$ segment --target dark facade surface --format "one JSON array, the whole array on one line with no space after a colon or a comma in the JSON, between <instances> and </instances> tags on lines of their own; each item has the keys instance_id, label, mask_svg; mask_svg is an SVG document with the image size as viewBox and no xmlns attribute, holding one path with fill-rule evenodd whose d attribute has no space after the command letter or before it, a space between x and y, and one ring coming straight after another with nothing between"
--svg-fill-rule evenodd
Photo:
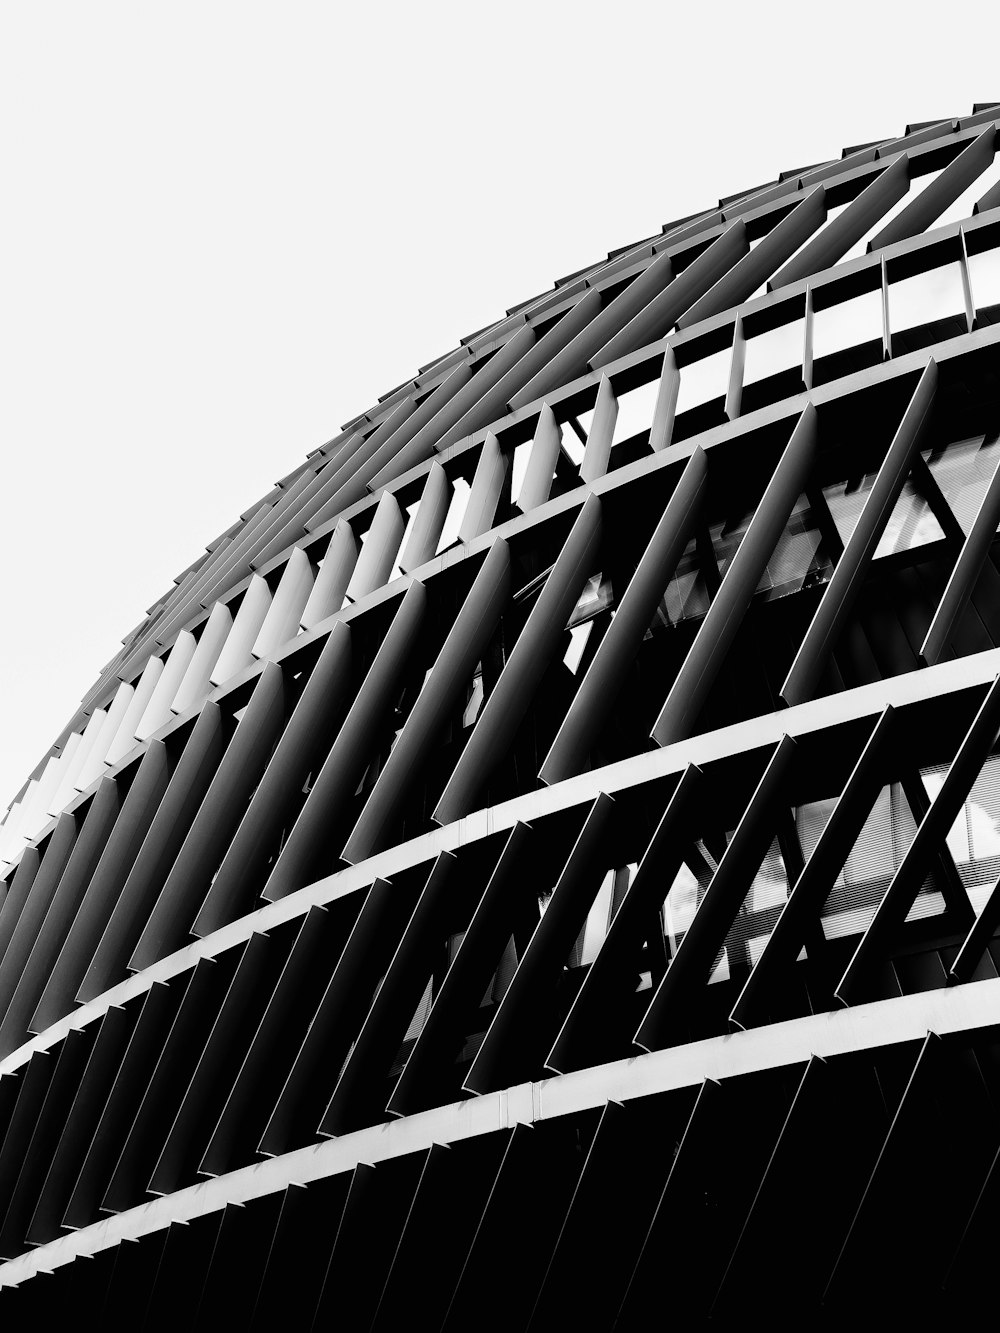
<instances>
[{"instance_id":1,"label":"dark facade surface","mask_svg":"<svg viewBox=\"0 0 1000 1333\"><path fill-rule=\"evenodd\" d=\"M78 1316L104 1328L638 1329L784 1321L841 1328L847 1317L970 1319L989 1309L1000 1212L1000 401L1000 103L781 176L612 255L463 340L309 456L182 572L123 643L0 825L0 1315L16 1328Z\"/></svg>"}]
</instances>

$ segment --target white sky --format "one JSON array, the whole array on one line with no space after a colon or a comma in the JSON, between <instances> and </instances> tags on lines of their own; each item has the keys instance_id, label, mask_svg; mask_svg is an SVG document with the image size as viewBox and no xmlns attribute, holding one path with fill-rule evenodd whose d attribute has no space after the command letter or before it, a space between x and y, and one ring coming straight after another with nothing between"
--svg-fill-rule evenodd
<instances>
[{"instance_id":1,"label":"white sky","mask_svg":"<svg viewBox=\"0 0 1000 1333\"><path fill-rule=\"evenodd\" d=\"M0 666L0 810L49 746L124 635L201 549L312 449L422 365L556 279L679 217L854 143L903 132L905 122L969 113L973 102L1000 99L994 11L877 4L575 4L395 4L121 3L8 0L0 9L0 412L2 478Z\"/></svg>"}]
</instances>

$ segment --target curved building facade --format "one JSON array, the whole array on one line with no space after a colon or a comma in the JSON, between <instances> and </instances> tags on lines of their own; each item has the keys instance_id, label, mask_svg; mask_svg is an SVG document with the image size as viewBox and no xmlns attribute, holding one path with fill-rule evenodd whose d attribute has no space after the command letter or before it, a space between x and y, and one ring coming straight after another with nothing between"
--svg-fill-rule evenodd
<instances>
[{"instance_id":1,"label":"curved building facade","mask_svg":"<svg viewBox=\"0 0 1000 1333\"><path fill-rule=\"evenodd\" d=\"M1000 1200L1000 546L1000 103L783 175L608 256L436 359L297 466L186 569L123 643L0 824L0 1311L14 1328L74 1314L107 1328L644 1328L785 1319L838 1325L849 1312L971 1318L989 1301Z\"/></svg>"}]
</instances>

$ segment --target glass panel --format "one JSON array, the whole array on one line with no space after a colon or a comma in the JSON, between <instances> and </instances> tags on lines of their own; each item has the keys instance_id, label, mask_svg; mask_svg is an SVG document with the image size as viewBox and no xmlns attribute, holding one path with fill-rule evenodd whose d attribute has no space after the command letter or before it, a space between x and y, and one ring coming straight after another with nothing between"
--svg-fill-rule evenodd
<instances>
[{"instance_id":1,"label":"glass panel","mask_svg":"<svg viewBox=\"0 0 1000 1333\"><path fill-rule=\"evenodd\" d=\"M731 348L726 348L683 367L680 372L680 383L676 408L677 414L725 395L728 388L731 354Z\"/></svg>"},{"instance_id":2,"label":"glass panel","mask_svg":"<svg viewBox=\"0 0 1000 1333\"><path fill-rule=\"evenodd\" d=\"M874 554L875 559L895 552L911 549L941 539L944 534L926 501L916 491L908 478L893 512L890 516ZM842 540L846 545L855 528L868 495L874 484L876 474L870 472L857 484L850 485L844 482L825 487L823 492Z\"/></svg>"},{"instance_id":3,"label":"glass panel","mask_svg":"<svg viewBox=\"0 0 1000 1333\"><path fill-rule=\"evenodd\" d=\"M836 804L838 798L834 797L799 807L795 811L796 827L804 859L808 861L814 850ZM838 883L842 881L842 874L838 879Z\"/></svg>"},{"instance_id":4,"label":"glass panel","mask_svg":"<svg viewBox=\"0 0 1000 1333\"><path fill-rule=\"evenodd\" d=\"M862 933L870 923L875 911L915 834L916 825L901 786L894 784L882 789L855 845L847 859L843 874L834 887L825 906L821 924L827 940ZM945 901L928 876L907 916L907 921L942 913Z\"/></svg>"},{"instance_id":5,"label":"glass panel","mask_svg":"<svg viewBox=\"0 0 1000 1333\"><path fill-rule=\"evenodd\" d=\"M897 332L941 319L964 314L964 299L959 262L954 262L889 284L889 315L890 331Z\"/></svg>"},{"instance_id":6,"label":"glass panel","mask_svg":"<svg viewBox=\"0 0 1000 1333\"><path fill-rule=\"evenodd\" d=\"M658 625L677 624L686 619L701 617L707 612L710 601L697 550L696 542L693 538L688 544L678 564L676 573L668 585L651 627L655 629Z\"/></svg>"},{"instance_id":7,"label":"glass panel","mask_svg":"<svg viewBox=\"0 0 1000 1333\"><path fill-rule=\"evenodd\" d=\"M925 452L923 456L963 532L967 533L971 530L985 494L1000 459L1000 441L995 440L986 445L982 435L970 439L956 442L937 453Z\"/></svg>"},{"instance_id":8,"label":"glass panel","mask_svg":"<svg viewBox=\"0 0 1000 1333\"><path fill-rule=\"evenodd\" d=\"M438 553L446 550L456 542L460 526L465 513L470 492L470 485L462 478L457 478L453 483L453 494L437 547Z\"/></svg>"},{"instance_id":9,"label":"glass panel","mask_svg":"<svg viewBox=\"0 0 1000 1333\"><path fill-rule=\"evenodd\" d=\"M408 506L405 511L407 517L404 531L397 550L397 554L386 583L391 582L401 576L402 572L399 561L407 546L420 505L419 499Z\"/></svg>"},{"instance_id":10,"label":"glass panel","mask_svg":"<svg viewBox=\"0 0 1000 1333\"><path fill-rule=\"evenodd\" d=\"M575 675L579 668L582 657L594 625L593 619L575 626L570 631L570 642L564 655L563 661L570 671Z\"/></svg>"},{"instance_id":11,"label":"glass panel","mask_svg":"<svg viewBox=\"0 0 1000 1333\"><path fill-rule=\"evenodd\" d=\"M589 913L579 942L579 951L578 964L587 965L593 962L606 936L611 914L612 902L616 871L611 869L605 876L599 889Z\"/></svg>"},{"instance_id":12,"label":"glass panel","mask_svg":"<svg viewBox=\"0 0 1000 1333\"><path fill-rule=\"evenodd\" d=\"M766 909L784 905L787 900L788 892L787 877L777 841L775 839L750 889L750 912L760 912Z\"/></svg>"},{"instance_id":13,"label":"glass panel","mask_svg":"<svg viewBox=\"0 0 1000 1333\"><path fill-rule=\"evenodd\" d=\"M518 961L514 940L512 936L508 941L496 972L495 977L483 1002L485 1003L491 1000L495 1003L499 1004L508 989L516 970ZM540 899L540 911L544 909Z\"/></svg>"},{"instance_id":14,"label":"glass panel","mask_svg":"<svg viewBox=\"0 0 1000 1333\"><path fill-rule=\"evenodd\" d=\"M584 455L584 445L577 434L571 423L567 422L562 437L562 449L574 466L579 467L582 463ZM517 483L519 488L522 478L519 478Z\"/></svg>"},{"instance_id":15,"label":"glass panel","mask_svg":"<svg viewBox=\"0 0 1000 1333\"><path fill-rule=\"evenodd\" d=\"M786 595L816 581L821 576L828 576L833 564L821 549L821 535L806 496L799 496L786 527L767 563L765 573L758 585L758 592L767 588L781 595Z\"/></svg>"},{"instance_id":16,"label":"glass panel","mask_svg":"<svg viewBox=\"0 0 1000 1333\"><path fill-rule=\"evenodd\" d=\"M977 911L981 909L1000 873L1000 754L989 758L973 784L970 794L948 835L947 844L954 858L962 880ZM939 766L922 774L929 796L935 794L943 781L946 766Z\"/></svg>"},{"instance_id":17,"label":"glass panel","mask_svg":"<svg viewBox=\"0 0 1000 1333\"><path fill-rule=\"evenodd\" d=\"M756 588L757 592L780 590L783 594L797 590L805 584L809 575L831 567L830 562L819 554L821 536L806 496L799 496L787 526L770 557ZM735 521L710 525L709 533L721 577L726 573L742 542L752 517L752 510Z\"/></svg>"},{"instance_id":18,"label":"glass panel","mask_svg":"<svg viewBox=\"0 0 1000 1333\"><path fill-rule=\"evenodd\" d=\"M944 533L925 499L916 492L912 482L908 479L885 528L874 554L874 558L918 547L942 539Z\"/></svg>"},{"instance_id":19,"label":"glass panel","mask_svg":"<svg viewBox=\"0 0 1000 1333\"><path fill-rule=\"evenodd\" d=\"M715 555L720 576L724 576L740 546L753 516L753 511L749 510L740 517L711 525L709 531L712 548Z\"/></svg>"},{"instance_id":20,"label":"glass panel","mask_svg":"<svg viewBox=\"0 0 1000 1333\"><path fill-rule=\"evenodd\" d=\"M730 966L750 967L758 959L788 897L788 881L778 844L776 839L772 844L727 935L725 943L725 955Z\"/></svg>"},{"instance_id":21,"label":"glass panel","mask_svg":"<svg viewBox=\"0 0 1000 1333\"><path fill-rule=\"evenodd\" d=\"M528 440L515 447L512 463L511 476L511 501L515 504L519 496L528 467L533 441Z\"/></svg>"},{"instance_id":22,"label":"glass panel","mask_svg":"<svg viewBox=\"0 0 1000 1333\"><path fill-rule=\"evenodd\" d=\"M1000 250L994 249L969 256L970 282L975 310L979 310L991 306L1000 304Z\"/></svg>"},{"instance_id":23,"label":"glass panel","mask_svg":"<svg viewBox=\"0 0 1000 1333\"><path fill-rule=\"evenodd\" d=\"M700 882L686 862L681 867L665 899L662 910L663 928L671 958L675 953L680 942L689 927L709 881L710 876L705 877L704 884ZM715 865L713 860L710 867L714 872Z\"/></svg>"},{"instance_id":24,"label":"glass panel","mask_svg":"<svg viewBox=\"0 0 1000 1333\"><path fill-rule=\"evenodd\" d=\"M616 445L650 428L659 388L659 381L656 380L622 394L618 399L618 412L614 430L612 444Z\"/></svg>"},{"instance_id":25,"label":"glass panel","mask_svg":"<svg viewBox=\"0 0 1000 1333\"><path fill-rule=\"evenodd\" d=\"M771 846L716 959L709 978L709 984L728 979L732 966L748 966L754 962L771 932L788 895L788 882L778 845L776 840ZM662 913L664 933L672 957L689 926L717 868L717 862L702 842L697 842L692 853L692 864L701 868L697 874L687 863L682 866L665 900ZM726 834L727 845L733 834Z\"/></svg>"},{"instance_id":26,"label":"glass panel","mask_svg":"<svg viewBox=\"0 0 1000 1333\"><path fill-rule=\"evenodd\" d=\"M971 861L971 852L967 811L965 805L946 836L946 846L959 867ZM933 801L940 790L949 765L942 765L930 770L922 770L921 775L929 800Z\"/></svg>"},{"instance_id":27,"label":"glass panel","mask_svg":"<svg viewBox=\"0 0 1000 1333\"><path fill-rule=\"evenodd\" d=\"M482 671L481 666L475 674L469 697L463 712L462 725L463 729L469 727L475 722L483 703L484 693Z\"/></svg>"},{"instance_id":28,"label":"glass panel","mask_svg":"<svg viewBox=\"0 0 1000 1333\"><path fill-rule=\"evenodd\" d=\"M426 1021L431 1007L433 996L433 978L430 978L415 1012L410 1022L404 1037L404 1042L415 1040L419 1035Z\"/></svg>"},{"instance_id":29,"label":"glass panel","mask_svg":"<svg viewBox=\"0 0 1000 1333\"><path fill-rule=\"evenodd\" d=\"M598 573L588 579L570 616L567 627L572 627L592 618L613 603L613 590L611 580L603 578L602 573Z\"/></svg>"},{"instance_id":30,"label":"glass panel","mask_svg":"<svg viewBox=\"0 0 1000 1333\"><path fill-rule=\"evenodd\" d=\"M813 360L875 340L881 341L883 332L881 292L877 289L815 312L813 323Z\"/></svg>"},{"instance_id":31,"label":"glass panel","mask_svg":"<svg viewBox=\"0 0 1000 1333\"><path fill-rule=\"evenodd\" d=\"M785 370L800 367L802 363L804 335L804 321L800 319L748 339L746 343L746 356L743 379L744 386L754 383Z\"/></svg>"}]
</instances>

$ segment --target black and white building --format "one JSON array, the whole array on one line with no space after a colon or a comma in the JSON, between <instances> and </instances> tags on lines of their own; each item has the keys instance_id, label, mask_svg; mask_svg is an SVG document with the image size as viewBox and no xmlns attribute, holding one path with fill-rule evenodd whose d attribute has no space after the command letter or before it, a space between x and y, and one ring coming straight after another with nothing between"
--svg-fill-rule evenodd
<instances>
[{"instance_id":1,"label":"black and white building","mask_svg":"<svg viewBox=\"0 0 1000 1333\"><path fill-rule=\"evenodd\" d=\"M569 276L420 370L297 466L177 577L107 665L0 825L0 1317L19 1328L86 1316L97 1328L630 1329L884 1317L972 1319L990 1299L1000 1202L1000 647L1000 103L782 175Z\"/></svg>"}]
</instances>

